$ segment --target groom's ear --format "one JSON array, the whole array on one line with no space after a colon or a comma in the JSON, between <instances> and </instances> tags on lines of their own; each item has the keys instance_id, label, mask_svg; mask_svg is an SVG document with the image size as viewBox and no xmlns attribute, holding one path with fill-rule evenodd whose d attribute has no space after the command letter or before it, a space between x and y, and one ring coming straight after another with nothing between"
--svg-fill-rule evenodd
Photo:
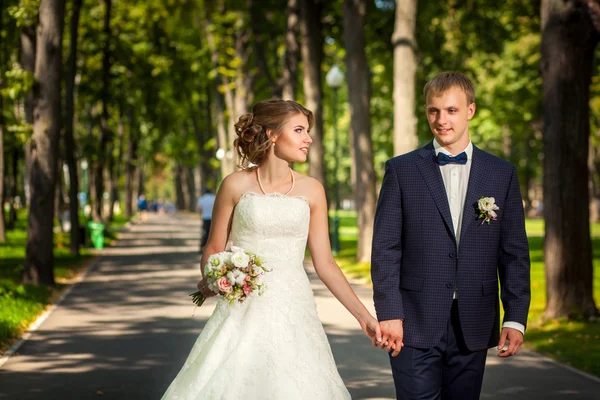
<instances>
[{"instance_id":1,"label":"groom's ear","mask_svg":"<svg viewBox=\"0 0 600 400\"><path fill-rule=\"evenodd\" d=\"M474 103L472 103L468 105L467 114L467 120L471 120L473 117L475 113L476 109L476 104Z\"/></svg>"}]
</instances>

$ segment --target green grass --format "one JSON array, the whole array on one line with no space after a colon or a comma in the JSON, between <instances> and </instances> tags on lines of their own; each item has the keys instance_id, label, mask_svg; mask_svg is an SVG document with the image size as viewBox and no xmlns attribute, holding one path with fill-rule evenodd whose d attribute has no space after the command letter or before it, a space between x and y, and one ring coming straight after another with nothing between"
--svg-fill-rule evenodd
<instances>
[{"instance_id":1,"label":"green grass","mask_svg":"<svg viewBox=\"0 0 600 400\"><path fill-rule=\"evenodd\" d=\"M25 255L27 217L25 209L19 211L16 229L7 232L7 241L0 245L0 353L24 332L27 328L70 283L71 279L79 273L93 258L88 249L82 248L79 257L72 256L69 249L69 233L55 232L54 241L55 245L54 254L54 270L56 286L51 288L43 285L19 284L19 276L24 263ZM116 238L116 230L122 227L127 223L127 219L121 216L116 216L114 221L106 232L106 245Z\"/></svg>"},{"instance_id":2,"label":"green grass","mask_svg":"<svg viewBox=\"0 0 600 400\"><path fill-rule=\"evenodd\" d=\"M546 300L543 250L544 220L526 220L526 228L529 238L531 265L531 279L532 299L529 316L529 323L525 338L526 347L579 369L600 377L600 322L558 320L546 321L542 319ZM340 266L348 276L371 283L370 274L370 263L356 263L355 259L356 253L357 230L355 214L351 212L342 212L340 220L340 234L341 250L339 256L335 258ZM594 265L594 295L596 304L600 304L600 224L591 225Z\"/></svg>"}]
</instances>

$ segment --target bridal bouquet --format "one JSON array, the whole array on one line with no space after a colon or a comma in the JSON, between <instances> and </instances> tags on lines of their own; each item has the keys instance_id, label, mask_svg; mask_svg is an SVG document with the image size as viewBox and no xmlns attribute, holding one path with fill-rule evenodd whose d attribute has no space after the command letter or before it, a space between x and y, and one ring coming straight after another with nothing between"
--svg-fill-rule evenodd
<instances>
[{"instance_id":1,"label":"bridal bouquet","mask_svg":"<svg viewBox=\"0 0 600 400\"><path fill-rule=\"evenodd\" d=\"M230 251L226 251L214 254L210 256L204 269L204 276L206 277L209 289L223 297L231 306L235 301L244 302L251 294L256 293L262 295L266 287L263 281L264 273L271 271L264 266L261 257L251 252L242 249L238 247L232 246ZM194 303L200 307L206 299L199 291L190 295Z\"/></svg>"}]
</instances>

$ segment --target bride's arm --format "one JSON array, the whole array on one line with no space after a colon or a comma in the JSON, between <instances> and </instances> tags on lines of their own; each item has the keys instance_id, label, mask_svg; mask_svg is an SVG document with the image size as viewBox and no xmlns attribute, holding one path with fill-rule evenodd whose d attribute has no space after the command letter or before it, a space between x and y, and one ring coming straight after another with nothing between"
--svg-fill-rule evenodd
<instances>
[{"instance_id":1,"label":"bride's arm","mask_svg":"<svg viewBox=\"0 0 600 400\"><path fill-rule=\"evenodd\" d=\"M332 293L358 321L363 329L373 340L374 336L379 341L381 337L378 322L369 312L356 295L332 255L329 238L328 223L328 210L325 193L322 185L315 180L311 189L311 216L308 243L316 273Z\"/></svg>"},{"instance_id":2,"label":"bride's arm","mask_svg":"<svg viewBox=\"0 0 600 400\"><path fill-rule=\"evenodd\" d=\"M206 264L209 257L213 254L224 251L228 237L233 211L237 201L237 193L235 181L236 177L233 175L228 175L222 182L216 196L212 217L212 221L208 239L203 251L200 264L201 275L203 275L203 269ZM216 294L207 288L206 281L203 276L201 280L197 285L202 294L208 297Z\"/></svg>"}]
</instances>

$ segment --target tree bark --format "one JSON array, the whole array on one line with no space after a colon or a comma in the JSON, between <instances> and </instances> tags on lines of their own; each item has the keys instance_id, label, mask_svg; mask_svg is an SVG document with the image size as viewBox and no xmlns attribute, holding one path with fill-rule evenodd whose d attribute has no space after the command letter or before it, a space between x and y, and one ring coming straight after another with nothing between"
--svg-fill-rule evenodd
<instances>
[{"instance_id":1,"label":"tree bark","mask_svg":"<svg viewBox=\"0 0 600 400\"><path fill-rule=\"evenodd\" d=\"M227 140L227 136L224 102L224 97L215 87L215 105L216 123L218 146L221 149L226 153L231 148ZM221 177L222 179L232 173L234 169L231 163L225 157L220 160L220 165Z\"/></svg>"},{"instance_id":2,"label":"tree bark","mask_svg":"<svg viewBox=\"0 0 600 400\"><path fill-rule=\"evenodd\" d=\"M250 29L252 33L255 59L258 67L266 79L273 97L281 97L282 87L280 81L273 77L267 58L264 43L264 39L261 27L265 25L265 22L262 17L264 14L263 6L260 1L252 0L247 0L247 9L249 10L250 20Z\"/></svg>"},{"instance_id":3,"label":"tree bark","mask_svg":"<svg viewBox=\"0 0 600 400\"><path fill-rule=\"evenodd\" d=\"M23 26L20 33L21 51L21 61L23 69L34 75L35 69L37 47L36 38L36 26ZM31 196L30 185L31 157L32 153L31 144L28 142L25 146L24 151L25 157L24 159L25 165L23 177L24 178L25 204L29 206ZM32 89L25 97L24 105L26 123L33 127L33 122L34 94Z\"/></svg>"},{"instance_id":4,"label":"tree bark","mask_svg":"<svg viewBox=\"0 0 600 400\"><path fill-rule=\"evenodd\" d=\"M194 167L185 167L185 173L187 181L186 188L187 186L187 194L186 209L191 212L195 212L196 197L195 176Z\"/></svg>"},{"instance_id":5,"label":"tree bark","mask_svg":"<svg viewBox=\"0 0 600 400\"><path fill-rule=\"evenodd\" d=\"M3 106L3 97L0 93L0 243L6 243L6 218L4 210L4 184L5 180L4 159L4 129ZM3 86L3 70L1 62L0 65L0 90ZM2 28L1 21L0 24L0 32Z\"/></svg>"},{"instance_id":6,"label":"tree bark","mask_svg":"<svg viewBox=\"0 0 600 400\"><path fill-rule=\"evenodd\" d=\"M125 189L125 215L128 219L132 217L133 213L134 195L134 183L136 166L138 134L136 128L134 111L132 105L128 105L128 122L129 126L128 133L128 140L126 168Z\"/></svg>"},{"instance_id":7,"label":"tree bark","mask_svg":"<svg viewBox=\"0 0 600 400\"><path fill-rule=\"evenodd\" d=\"M111 183L109 209L108 221L111 222L114 220L114 209L115 205L119 200L119 179L121 175L121 169L123 161L123 151L125 132L125 122L122 107L119 115L118 134L119 142L117 150L117 157L109 172L111 177Z\"/></svg>"},{"instance_id":8,"label":"tree bark","mask_svg":"<svg viewBox=\"0 0 600 400\"><path fill-rule=\"evenodd\" d=\"M599 315L593 297L593 270L589 220L589 201L587 160L590 130L589 111L589 96L595 48L600 37L598 23L600 17L599 6L593 1L570 1L564 9L562 0L545 1L546 8L542 11L547 21L543 31L541 48L542 54L541 69L543 81L544 127L544 172L545 260L547 302L544 316L550 318Z\"/></svg>"},{"instance_id":9,"label":"tree bark","mask_svg":"<svg viewBox=\"0 0 600 400\"><path fill-rule=\"evenodd\" d=\"M22 150L19 147L15 146L12 152L12 164L10 184L11 197L10 200L10 209L8 217L7 230L11 230L15 229L17 218L16 201L16 197L18 194L18 188L19 170L18 168L20 155L22 154Z\"/></svg>"},{"instance_id":10,"label":"tree bark","mask_svg":"<svg viewBox=\"0 0 600 400\"><path fill-rule=\"evenodd\" d=\"M136 177L136 187L137 193L136 198L138 197L145 192L145 175L143 158L138 154L137 156Z\"/></svg>"},{"instance_id":11,"label":"tree bark","mask_svg":"<svg viewBox=\"0 0 600 400\"><path fill-rule=\"evenodd\" d=\"M185 201L186 197L183 186L184 181L183 176L183 168L179 161L177 163L174 172L175 172L174 179L175 188L176 196L176 206L177 210L184 210L186 207Z\"/></svg>"},{"instance_id":12,"label":"tree bark","mask_svg":"<svg viewBox=\"0 0 600 400\"><path fill-rule=\"evenodd\" d=\"M79 248L83 238L80 237L79 214L79 198L78 200L79 186L77 164L75 153L74 130L75 86L75 78L77 71L77 58L78 30L82 0L74 0L70 26L70 51L67 63L68 69L68 73L66 79L66 97L64 135L65 149L65 160L69 169L69 211L71 227L70 240L70 250L72 255L79 255Z\"/></svg>"},{"instance_id":13,"label":"tree bark","mask_svg":"<svg viewBox=\"0 0 600 400\"><path fill-rule=\"evenodd\" d=\"M4 184L5 180L4 157L4 131L3 102L3 98L0 93L0 243L6 242L6 219L4 209L4 199L5 193ZM3 48L0 47L0 89L4 89L4 65ZM1 11L4 5L2 0L0 0L0 33L3 29L3 18Z\"/></svg>"},{"instance_id":14,"label":"tree bark","mask_svg":"<svg viewBox=\"0 0 600 400\"><path fill-rule=\"evenodd\" d=\"M110 49L111 33L110 22L111 16L112 0L104 0L105 4L104 24L103 35L104 33L103 56L102 79L102 87L100 96L102 103L101 122L99 144L97 156L99 161L95 164L95 183L96 201L94 205L92 216L97 221L102 221L102 215L103 204L104 182L103 171L106 160L106 152L109 144L112 140L112 133L108 125L108 121L109 117L108 113L110 74Z\"/></svg>"},{"instance_id":15,"label":"tree bark","mask_svg":"<svg viewBox=\"0 0 600 400\"><path fill-rule=\"evenodd\" d=\"M303 83L305 98L305 106L314 113L314 125L311 132L312 142L309 158L309 175L319 181L326 187L324 160L324 147L323 143L324 127L322 100L321 66L323 58L323 38L321 21L323 4L320 0L300 0L300 12L301 50L303 65Z\"/></svg>"},{"instance_id":16,"label":"tree bark","mask_svg":"<svg viewBox=\"0 0 600 400\"><path fill-rule=\"evenodd\" d=\"M297 38L299 25L299 9L298 0L288 0L286 11L285 54L283 61L282 76L282 99L287 100L295 100L297 89L298 69L299 47Z\"/></svg>"},{"instance_id":17,"label":"tree bark","mask_svg":"<svg viewBox=\"0 0 600 400\"><path fill-rule=\"evenodd\" d=\"M35 73L37 83L34 99L34 125L33 144L34 148L31 160L31 200L27 233L26 253L22 281L54 285L53 256L53 209L59 135L60 121L60 109L62 54L62 41L64 18L64 0L41 0L39 8L38 44Z\"/></svg>"},{"instance_id":18,"label":"tree bark","mask_svg":"<svg viewBox=\"0 0 600 400\"><path fill-rule=\"evenodd\" d=\"M394 154L399 155L412 151L418 146L415 95L415 79L417 67L416 42L415 30L418 0L397 0L396 5L395 26L392 38L394 52Z\"/></svg>"},{"instance_id":19,"label":"tree bark","mask_svg":"<svg viewBox=\"0 0 600 400\"><path fill-rule=\"evenodd\" d=\"M365 49L365 32L364 28L367 0L344 0L344 43L346 50L346 57L347 79L351 119L351 151L353 160L356 185L354 192L358 217L358 224L357 262L369 262L371 257L371 244L376 203L376 176L374 172L370 117L370 101L371 93L370 72L368 66Z\"/></svg>"}]
</instances>

